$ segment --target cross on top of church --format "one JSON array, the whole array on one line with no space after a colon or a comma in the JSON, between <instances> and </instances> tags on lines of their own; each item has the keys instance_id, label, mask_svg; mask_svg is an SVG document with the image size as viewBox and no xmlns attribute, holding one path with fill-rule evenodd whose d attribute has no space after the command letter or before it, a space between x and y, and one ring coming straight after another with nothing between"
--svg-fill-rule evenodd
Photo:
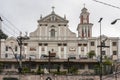
<instances>
[{"instance_id":1,"label":"cross on top of church","mask_svg":"<svg viewBox=\"0 0 120 80\"><path fill-rule=\"evenodd\" d=\"M52 13L54 13L54 11L55 7L53 5L52 7Z\"/></svg>"},{"instance_id":2,"label":"cross on top of church","mask_svg":"<svg viewBox=\"0 0 120 80\"><path fill-rule=\"evenodd\" d=\"M83 4L84 6L85 9L85 3Z\"/></svg>"}]
</instances>

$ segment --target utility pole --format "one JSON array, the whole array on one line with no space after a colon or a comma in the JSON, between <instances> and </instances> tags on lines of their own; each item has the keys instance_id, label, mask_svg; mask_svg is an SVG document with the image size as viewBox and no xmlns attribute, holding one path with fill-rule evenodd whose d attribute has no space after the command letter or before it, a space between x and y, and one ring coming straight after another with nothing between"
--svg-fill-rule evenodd
<instances>
[{"instance_id":1,"label":"utility pole","mask_svg":"<svg viewBox=\"0 0 120 80\"><path fill-rule=\"evenodd\" d=\"M118 69L120 67L120 65L118 65L116 66L114 65L115 73L114 74L115 75L115 80L117 80L117 74L119 74ZM114 25L118 20L120 20L120 18L116 19L113 22L111 22L111 25ZM118 73L117 72L118 72Z\"/></svg>"},{"instance_id":2,"label":"utility pole","mask_svg":"<svg viewBox=\"0 0 120 80\"><path fill-rule=\"evenodd\" d=\"M55 55L51 55L53 54L49 51L48 52L48 56L46 56L44 57L48 57L48 70L50 74L51 61L51 57L55 57Z\"/></svg>"},{"instance_id":3,"label":"utility pole","mask_svg":"<svg viewBox=\"0 0 120 80\"><path fill-rule=\"evenodd\" d=\"M28 40L30 38L26 36L28 35L27 34L23 37L20 32L20 36L17 37L17 41L20 48L20 52L19 61L19 66L18 70L21 75L22 71L22 48L23 42L24 40Z\"/></svg>"},{"instance_id":4,"label":"utility pole","mask_svg":"<svg viewBox=\"0 0 120 80\"><path fill-rule=\"evenodd\" d=\"M98 21L100 24L100 45L96 47L100 47L100 63L99 61L100 67L100 80L102 80L102 69L103 71L102 66L103 66L102 61L102 52L103 54L102 50L103 46L105 49L105 47L109 47L110 46L105 46L105 42L107 39L106 37L106 39L102 41L101 28L101 22L103 18L99 18L101 19Z\"/></svg>"},{"instance_id":5,"label":"utility pole","mask_svg":"<svg viewBox=\"0 0 120 80\"><path fill-rule=\"evenodd\" d=\"M103 18L99 18L101 19L98 21L100 24L100 80L102 80L102 47L101 34L101 22Z\"/></svg>"},{"instance_id":6,"label":"utility pole","mask_svg":"<svg viewBox=\"0 0 120 80\"><path fill-rule=\"evenodd\" d=\"M67 63L68 61L68 75L70 72L69 70L70 66L70 60L69 62L70 58L69 57Z\"/></svg>"}]
</instances>

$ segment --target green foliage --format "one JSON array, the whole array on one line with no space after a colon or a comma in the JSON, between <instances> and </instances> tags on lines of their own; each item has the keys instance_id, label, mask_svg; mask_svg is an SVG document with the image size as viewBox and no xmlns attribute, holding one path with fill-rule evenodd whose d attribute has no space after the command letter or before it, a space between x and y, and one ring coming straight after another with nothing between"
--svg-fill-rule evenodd
<instances>
[{"instance_id":1,"label":"green foliage","mask_svg":"<svg viewBox=\"0 0 120 80\"><path fill-rule=\"evenodd\" d=\"M111 72L112 66L112 62L107 58L106 58L104 63L103 64L103 70L105 75L112 73Z\"/></svg>"},{"instance_id":2,"label":"green foliage","mask_svg":"<svg viewBox=\"0 0 120 80\"><path fill-rule=\"evenodd\" d=\"M78 70L78 68L74 66L73 65L70 69L70 73L75 74L77 74Z\"/></svg>"},{"instance_id":3,"label":"green foliage","mask_svg":"<svg viewBox=\"0 0 120 80\"><path fill-rule=\"evenodd\" d=\"M3 80L18 80L18 78L10 77L4 77Z\"/></svg>"},{"instance_id":4,"label":"green foliage","mask_svg":"<svg viewBox=\"0 0 120 80\"><path fill-rule=\"evenodd\" d=\"M59 72L55 71L51 71L51 73L59 75L66 75L67 73L67 71L61 71Z\"/></svg>"},{"instance_id":5,"label":"green foliage","mask_svg":"<svg viewBox=\"0 0 120 80\"><path fill-rule=\"evenodd\" d=\"M23 73L30 73L30 69L28 67L24 67L23 69Z\"/></svg>"},{"instance_id":6,"label":"green foliage","mask_svg":"<svg viewBox=\"0 0 120 80\"><path fill-rule=\"evenodd\" d=\"M0 63L0 74L3 70L3 63Z\"/></svg>"},{"instance_id":7,"label":"green foliage","mask_svg":"<svg viewBox=\"0 0 120 80\"><path fill-rule=\"evenodd\" d=\"M41 71L41 66L39 66L37 70L37 74L43 74L45 72Z\"/></svg>"},{"instance_id":8,"label":"green foliage","mask_svg":"<svg viewBox=\"0 0 120 80\"><path fill-rule=\"evenodd\" d=\"M57 65L57 70L58 74L60 71L60 67L61 66Z\"/></svg>"},{"instance_id":9,"label":"green foliage","mask_svg":"<svg viewBox=\"0 0 120 80\"><path fill-rule=\"evenodd\" d=\"M88 54L89 59L90 58L94 58L92 57L96 55L95 52L96 51L91 50Z\"/></svg>"},{"instance_id":10,"label":"green foliage","mask_svg":"<svg viewBox=\"0 0 120 80\"><path fill-rule=\"evenodd\" d=\"M95 65L94 67L94 71L95 75L99 75L100 71L100 66L99 65Z\"/></svg>"},{"instance_id":11,"label":"green foliage","mask_svg":"<svg viewBox=\"0 0 120 80\"><path fill-rule=\"evenodd\" d=\"M107 58L103 64L106 65L112 65L112 62Z\"/></svg>"},{"instance_id":12,"label":"green foliage","mask_svg":"<svg viewBox=\"0 0 120 80\"><path fill-rule=\"evenodd\" d=\"M6 39L8 36L4 33L2 32L4 31L0 30L0 39Z\"/></svg>"}]
</instances>

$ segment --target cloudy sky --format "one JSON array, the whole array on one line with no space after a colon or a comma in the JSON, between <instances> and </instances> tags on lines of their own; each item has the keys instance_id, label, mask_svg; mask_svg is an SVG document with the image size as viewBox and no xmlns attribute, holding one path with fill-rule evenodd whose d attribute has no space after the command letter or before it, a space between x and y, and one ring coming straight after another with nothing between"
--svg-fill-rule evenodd
<instances>
[{"instance_id":1,"label":"cloudy sky","mask_svg":"<svg viewBox=\"0 0 120 80\"><path fill-rule=\"evenodd\" d=\"M93 0L0 0L0 16L2 16L3 20L4 20L2 26L2 27L5 32L6 33L13 36L18 36L18 34L19 30L23 32L30 32L34 31L37 27L37 20L39 20L41 14L43 17L51 13L52 9L51 8L53 5L55 8L55 13L62 17L63 17L65 14L68 21L69 19L69 27L73 32L77 33L76 28L77 30L77 25L78 25L80 20L79 19L79 15L80 17L81 10L84 6L85 3L85 6L88 10L90 13L90 23L93 23L93 36L99 36L100 26L98 22L101 17L103 18L102 23L102 34L109 36L119 36L120 38L120 21L118 21L115 25L111 25L110 23L117 18L120 18L120 0L97 0L99 1L116 6L117 8L106 5L96 2Z\"/></svg>"}]
</instances>

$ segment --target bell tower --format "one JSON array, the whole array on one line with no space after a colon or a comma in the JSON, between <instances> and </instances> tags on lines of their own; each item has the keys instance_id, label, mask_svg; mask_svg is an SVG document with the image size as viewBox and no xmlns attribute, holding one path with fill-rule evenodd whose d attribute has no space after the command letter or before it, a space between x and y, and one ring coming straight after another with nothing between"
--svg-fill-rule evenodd
<instances>
[{"instance_id":1,"label":"bell tower","mask_svg":"<svg viewBox=\"0 0 120 80\"><path fill-rule=\"evenodd\" d=\"M89 23L89 16L90 14L85 7L81 10L80 19L80 23L78 25L77 29L78 33L78 37L83 38L88 38L92 37L92 28L93 24L91 23Z\"/></svg>"}]
</instances>

